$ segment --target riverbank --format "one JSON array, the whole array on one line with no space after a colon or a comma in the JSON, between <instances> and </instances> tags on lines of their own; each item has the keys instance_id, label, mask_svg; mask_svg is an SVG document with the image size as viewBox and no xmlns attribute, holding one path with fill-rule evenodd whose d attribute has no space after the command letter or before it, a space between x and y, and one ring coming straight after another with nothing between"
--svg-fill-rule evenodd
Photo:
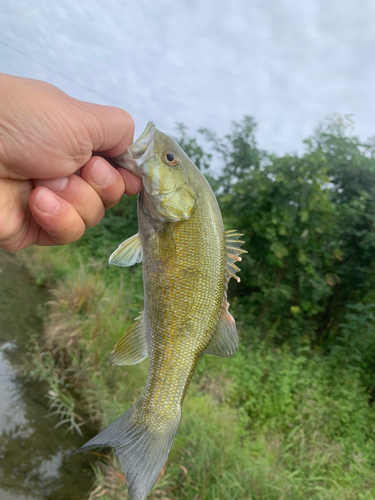
<instances>
[{"instance_id":1,"label":"riverbank","mask_svg":"<svg viewBox=\"0 0 375 500\"><path fill-rule=\"evenodd\" d=\"M43 305L50 297L46 290L36 286L17 257L0 250L0 496L1 500L79 500L87 497L93 482L93 472L89 461L84 456L69 458L73 451L92 435L92 430L86 426L86 438L75 433L67 433L56 407L52 409L54 397L53 390L48 383L31 380L25 376L25 358L30 348L31 339L35 340L43 331L42 318Z\"/></svg>"},{"instance_id":2,"label":"riverbank","mask_svg":"<svg viewBox=\"0 0 375 500\"><path fill-rule=\"evenodd\" d=\"M182 420L167 465L150 498L155 499L235 500L370 499L375 498L375 449L374 444L375 416L359 374L354 370L312 351L307 342L294 352L286 345L280 350L262 344L242 347L235 357L227 360L206 355L200 363L184 403ZM20 254L37 283L50 287L52 296L45 314L44 336L35 343L29 366L30 376L48 382L63 405L67 387L79 395L91 422L99 429L112 422L132 405L143 389L147 371L147 361L132 367L110 366L109 359L113 346L142 308L142 286L140 265L130 269L108 268L105 259L93 259L83 245L57 248L34 248ZM97 481L89 499L115 500L125 498L125 480L117 462L97 449L101 456L95 470ZM72 397L65 405L67 425L81 429L80 413Z\"/></svg>"}]
</instances>

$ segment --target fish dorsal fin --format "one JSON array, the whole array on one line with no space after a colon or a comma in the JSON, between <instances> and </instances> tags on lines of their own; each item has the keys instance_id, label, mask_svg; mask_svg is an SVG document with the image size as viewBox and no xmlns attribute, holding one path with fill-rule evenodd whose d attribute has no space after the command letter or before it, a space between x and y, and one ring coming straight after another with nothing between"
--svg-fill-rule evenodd
<instances>
[{"instance_id":1,"label":"fish dorsal fin","mask_svg":"<svg viewBox=\"0 0 375 500\"><path fill-rule=\"evenodd\" d=\"M131 266L142 261L142 250L140 238L138 233L123 242L112 254L109 259L109 264L124 267Z\"/></svg>"},{"instance_id":2,"label":"fish dorsal fin","mask_svg":"<svg viewBox=\"0 0 375 500\"><path fill-rule=\"evenodd\" d=\"M237 350L239 342L235 321L233 317L228 310L229 305L225 298L222 308L221 313L212 338L206 349L200 355L209 354L224 357L230 357L234 355Z\"/></svg>"},{"instance_id":3,"label":"fish dorsal fin","mask_svg":"<svg viewBox=\"0 0 375 500\"><path fill-rule=\"evenodd\" d=\"M247 253L247 251L240 248L244 241L237 239L244 234L239 233L235 230L227 230L226 233L226 285L233 276L240 283L240 278L235 274L241 270L235 265L235 262L239 262L243 259L239 255L243 253Z\"/></svg>"},{"instance_id":4,"label":"fish dorsal fin","mask_svg":"<svg viewBox=\"0 0 375 500\"><path fill-rule=\"evenodd\" d=\"M226 233L226 253L225 282L223 303L220 315L212 338L206 349L202 351L201 356L205 354L210 354L223 357L230 357L234 355L237 350L239 341L234 317L228 311L229 305L227 298L227 292L229 280L233 277L239 282L240 278L235 274L241 270L234 263L242 260L240 254L247 252L239 247L245 242L237 238L244 235L234 230L228 230Z\"/></svg>"},{"instance_id":5,"label":"fish dorsal fin","mask_svg":"<svg viewBox=\"0 0 375 500\"><path fill-rule=\"evenodd\" d=\"M122 337L116 344L112 352L110 360L112 364L119 365L134 365L144 360L148 355L145 326L144 327L143 311L137 319L134 322L126 331Z\"/></svg>"}]
</instances>

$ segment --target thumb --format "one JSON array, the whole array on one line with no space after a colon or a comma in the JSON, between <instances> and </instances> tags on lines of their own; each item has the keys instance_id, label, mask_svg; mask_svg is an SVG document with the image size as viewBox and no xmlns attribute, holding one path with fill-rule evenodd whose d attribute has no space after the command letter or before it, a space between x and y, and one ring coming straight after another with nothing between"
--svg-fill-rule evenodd
<instances>
[{"instance_id":1,"label":"thumb","mask_svg":"<svg viewBox=\"0 0 375 500\"><path fill-rule=\"evenodd\" d=\"M134 121L130 114L124 110L119 108L108 106L94 104L81 101L75 100L75 105L81 110L81 118L89 135L93 151L102 153L109 157L113 157L120 156L133 141L134 133Z\"/></svg>"}]
</instances>

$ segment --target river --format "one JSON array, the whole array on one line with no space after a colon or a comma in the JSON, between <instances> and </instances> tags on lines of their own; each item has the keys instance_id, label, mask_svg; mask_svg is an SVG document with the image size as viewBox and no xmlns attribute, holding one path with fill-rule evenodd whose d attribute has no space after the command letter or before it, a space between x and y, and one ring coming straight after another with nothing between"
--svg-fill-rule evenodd
<instances>
[{"instance_id":1,"label":"river","mask_svg":"<svg viewBox=\"0 0 375 500\"><path fill-rule=\"evenodd\" d=\"M29 345L31 333L41 333L42 327L40 312L43 304L48 298L48 293L34 284L24 268L18 262L16 257L0 251L0 500L82 500L87 497L93 481L93 473L87 456L80 454L69 458L72 452L85 442L89 437L80 438L77 434L67 433L63 426L54 428L59 421L57 417L48 416L47 386L43 383L28 381L16 374L22 366Z\"/></svg>"}]
</instances>

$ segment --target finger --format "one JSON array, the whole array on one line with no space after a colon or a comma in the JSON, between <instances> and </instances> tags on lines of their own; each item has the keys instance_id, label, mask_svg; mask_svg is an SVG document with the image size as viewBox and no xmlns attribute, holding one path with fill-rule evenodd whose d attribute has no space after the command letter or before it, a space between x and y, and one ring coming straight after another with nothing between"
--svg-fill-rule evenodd
<instances>
[{"instance_id":1,"label":"finger","mask_svg":"<svg viewBox=\"0 0 375 500\"><path fill-rule=\"evenodd\" d=\"M55 246L59 244L44 230L40 226L36 221L29 210L29 219L28 230L25 237L20 244L14 251L19 251L31 245Z\"/></svg>"},{"instance_id":2,"label":"finger","mask_svg":"<svg viewBox=\"0 0 375 500\"><path fill-rule=\"evenodd\" d=\"M99 157L92 157L86 165L80 169L80 177L89 185L93 188L101 199L105 207L109 208L115 205L120 199L124 193L125 189L125 184L123 179L119 172L106 161Z\"/></svg>"},{"instance_id":3,"label":"finger","mask_svg":"<svg viewBox=\"0 0 375 500\"><path fill-rule=\"evenodd\" d=\"M29 181L18 181L10 179L0 179L0 247L8 251L13 252L17 251L27 233L28 229L30 215L28 207L28 201L29 195L32 189L32 183Z\"/></svg>"},{"instance_id":4,"label":"finger","mask_svg":"<svg viewBox=\"0 0 375 500\"><path fill-rule=\"evenodd\" d=\"M134 133L134 121L130 114L124 110L119 108L88 103L75 100L75 105L81 110L85 111L82 116L86 129L89 133L90 138L92 142L92 150L105 153L107 156L112 157L120 156L133 141Z\"/></svg>"},{"instance_id":5,"label":"finger","mask_svg":"<svg viewBox=\"0 0 375 500\"><path fill-rule=\"evenodd\" d=\"M131 172L121 167L117 169L122 178L124 182L125 188L125 194L130 195L134 195L140 192L142 188L142 180Z\"/></svg>"},{"instance_id":6,"label":"finger","mask_svg":"<svg viewBox=\"0 0 375 500\"><path fill-rule=\"evenodd\" d=\"M45 187L37 187L31 193L29 199L29 207L36 222L49 236L55 244L66 244L78 240L83 234L86 227L85 223L73 206L68 202L57 195ZM35 243L40 244L38 240Z\"/></svg>"},{"instance_id":7,"label":"finger","mask_svg":"<svg viewBox=\"0 0 375 500\"><path fill-rule=\"evenodd\" d=\"M49 180L40 180L36 181L36 185L45 187L54 192L57 196L70 204L77 212L84 222L87 228L97 225L103 217L105 211L103 203L98 193L83 179L76 175L72 175L64 178Z\"/></svg>"}]
</instances>

